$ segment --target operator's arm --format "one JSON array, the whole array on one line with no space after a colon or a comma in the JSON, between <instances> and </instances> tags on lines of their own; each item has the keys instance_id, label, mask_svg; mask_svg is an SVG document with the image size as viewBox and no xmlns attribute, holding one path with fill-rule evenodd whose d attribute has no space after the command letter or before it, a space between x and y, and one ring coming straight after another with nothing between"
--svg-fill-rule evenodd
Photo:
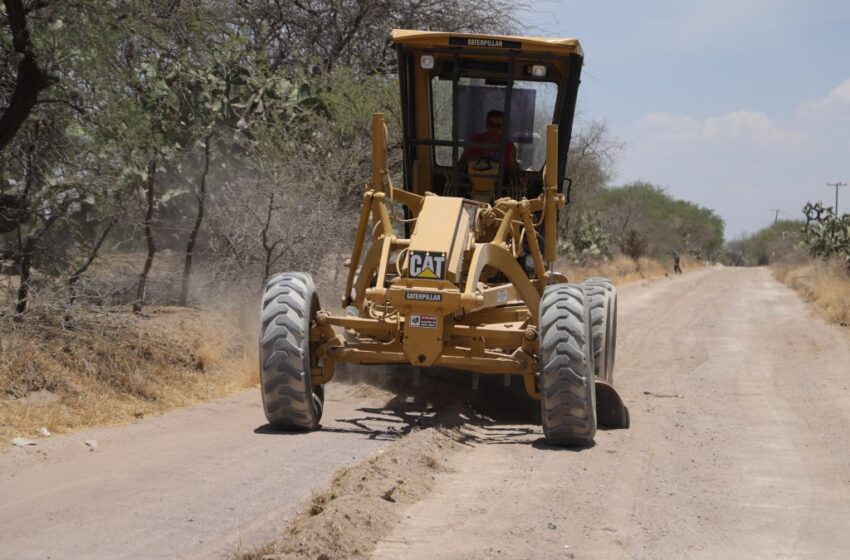
<instances>
[{"instance_id":1,"label":"operator's arm","mask_svg":"<svg viewBox=\"0 0 850 560\"><path fill-rule=\"evenodd\" d=\"M460 172L467 173L469 163L471 148L467 147L468 148L464 148L459 159L458 164L458 168Z\"/></svg>"},{"instance_id":2,"label":"operator's arm","mask_svg":"<svg viewBox=\"0 0 850 560\"><path fill-rule=\"evenodd\" d=\"M519 169L519 164L517 158L517 152L515 144L511 141L508 141L506 149L506 160L505 165L507 170L511 172L515 172Z\"/></svg>"},{"instance_id":3,"label":"operator's arm","mask_svg":"<svg viewBox=\"0 0 850 560\"><path fill-rule=\"evenodd\" d=\"M466 146L463 150L458 162L458 167L461 172L466 173L468 169L470 160L481 156L481 148L474 146ZM479 133L469 137L468 142L474 143L482 141L481 134Z\"/></svg>"}]
</instances>

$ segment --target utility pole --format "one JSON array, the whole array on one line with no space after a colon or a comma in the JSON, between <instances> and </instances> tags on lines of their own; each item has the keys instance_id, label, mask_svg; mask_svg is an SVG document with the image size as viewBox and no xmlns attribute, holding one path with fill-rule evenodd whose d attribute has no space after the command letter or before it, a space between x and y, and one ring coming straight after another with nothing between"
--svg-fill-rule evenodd
<instances>
[{"instance_id":1,"label":"utility pole","mask_svg":"<svg viewBox=\"0 0 850 560\"><path fill-rule=\"evenodd\" d=\"M838 209L838 196L839 188L848 186L848 183L844 182L844 183L838 181L834 183L827 183L827 187L835 187L835 216L837 217L839 216Z\"/></svg>"},{"instance_id":2,"label":"utility pole","mask_svg":"<svg viewBox=\"0 0 850 560\"><path fill-rule=\"evenodd\" d=\"M773 209L771 210L775 212L774 226L778 221L778 218L781 211L780 209Z\"/></svg>"}]
</instances>

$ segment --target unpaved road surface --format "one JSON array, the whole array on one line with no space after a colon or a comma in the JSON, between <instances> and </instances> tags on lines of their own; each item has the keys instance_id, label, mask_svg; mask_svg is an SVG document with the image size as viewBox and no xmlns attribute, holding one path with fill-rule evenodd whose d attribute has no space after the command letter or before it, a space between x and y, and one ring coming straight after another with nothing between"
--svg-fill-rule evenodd
<instances>
[{"instance_id":1,"label":"unpaved road surface","mask_svg":"<svg viewBox=\"0 0 850 560\"><path fill-rule=\"evenodd\" d=\"M850 332L827 324L764 269L704 269L673 278L629 285L621 289L616 384L631 410L632 429L600 432L594 447L577 451L547 448L537 425L491 414L471 420L464 443L443 459L450 469L437 475L432 493L400 512L402 521L377 545L375 559L560 558L736 558L850 558ZM268 434L256 391L128 426L41 440L39 446L0 452L0 558L219 558L274 536L336 468L368 457L416 423L415 411L408 416L368 394L330 387L323 432L300 435ZM90 453L82 441L96 439L98 447Z\"/></svg>"},{"instance_id":2,"label":"unpaved road surface","mask_svg":"<svg viewBox=\"0 0 850 560\"><path fill-rule=\"evenodd\" d=\"M39 440L39 447L13 448L0 454L0 559L130 559L219 558L274 538L314 491L321 490L337 467L365 458L400 435L399 420L371 408L384 402L349 394L325 404L332 412L319 433L284 434L267 431L257 389L233 397L122 427L99 429L58 438ZM97 441L97 448L90 452L84 441Z\"/></svg>"},{"instance_id":3,"label":"unpaved road surface","mask_svg":"<svg viewBox=\"0 0 850 560\"><path fill-rule=\"evenodd\" d=\"M454 472L442 475L431 495L408 509L405 520L377 548L375 559L557 558L644 559L702 558L707 559L850 559L850 332L827 324L764 269L708 269L667 280L628 286L621 293L616 383L631 411L631 429L599 433L594 447L579 451L555 450L542 445L540 429L529 425L481 424L478 443L453 458Z\"/></svg>"}]
</instances>

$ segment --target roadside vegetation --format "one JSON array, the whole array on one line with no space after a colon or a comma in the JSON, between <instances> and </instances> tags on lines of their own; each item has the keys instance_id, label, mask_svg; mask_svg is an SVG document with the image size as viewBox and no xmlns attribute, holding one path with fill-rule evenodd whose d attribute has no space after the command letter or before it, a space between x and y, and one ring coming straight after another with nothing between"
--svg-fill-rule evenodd
<instances>
[{"instance_id":1,"label":"roadside vegetation","mask_svg":"<svg viewBox=\"0 0 850 560\"><path fill-rule=\"evenodd\" d=\"M394 53L385 40L392 27L506 33L520 31L515 4L503 0L346 2L319 0L310 3L136 0L106 1L3 0L0 10L0 296L0 436L33 436L40 426L54 432L119 421L224 394L254 382L256 296L265 276L277 270L306 270L317 276L323 302L337 302L357 207L370 162L369 116L379 110L387 115L394 168L399 173L400 126ZM722 242L723 224L711 211L670 197L646 182L615 188L616 162L622 147L602 122L578 120L570 150L571 206L561 215L563 270L611 275L617 282L671 271L673 251L697 261L715 258Z\"/></svg>"},{"instance_id":2,"label":"roadside vegetation","mask_svg":"<svg viewBox=\"0 0 850 560\"><path fill-rule=\"evenodd\" d=\"M674 262L673 258L669 256L656 258L652 257L641 257L636 260L621 254L617 254L609 258L596 259L580 266L566 262L559 268L567 271L567 275L570 280L597 277L606 277L612 279L617 285L665 276L671 277L675 275L673 268ZM680 257L680 268L685 272L706 266L706 262L687 257Z\"/></svg>"},{"instance_id":3,"label":"roadside vegetation","mask_svg":"<svg viewBox=\"0 0 850 560\"><path fill-rule=\"evenodd\" d=\"M796 264L781 261L771 266L774 274L778 279L798 292L805 300L813 303L825 318L844 327L850 326L850 276L839 260L828 260L814 259L807 262L800 262Z\"/></svg>"},{"instance_id":4,"label":"roadside vegetation","mask_svg":"<svg viewBox=\"0 0 850 560\"><path fill-rule=\"evenodd\" d=\"M834 208L819 203L806 203L802 211L803 219L780 221L752 235L728 243L725 250L725 261L729 264L739 266L769 265L774 275L781 281L798 292L807 301L812 302L825 318L842 326L850 326L850 214L836 215Z\"/></svg>"},{"instance_id":5,"label":"roadside vegetation","mask_svg":"<svg viewBox=\"0 0 850 560\"><path fill-rule=\"evenodd\" d=\"M145 318L128 311L88 312L78 315L74 328L69 331L48 318L22 325L5 322L0 326L0 344L3 358L0 362L0 385L4 392L0 410L0 440L4 446L14 437L37 437L44 428L51 433L60 433L92 426L131 422L145 416L223 396L256 383L256 354L245 350L250 347L236 323L219 312L158 306Z\"/></svg>"}]
</instances>

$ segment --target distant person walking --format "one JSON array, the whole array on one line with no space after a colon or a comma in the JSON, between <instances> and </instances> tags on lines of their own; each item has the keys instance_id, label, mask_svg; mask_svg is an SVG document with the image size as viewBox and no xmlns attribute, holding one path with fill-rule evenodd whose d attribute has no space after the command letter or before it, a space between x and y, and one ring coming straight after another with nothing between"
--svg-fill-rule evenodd
<instances>
[{"instance_id":1,"label":"distant person walking","mask_svg":"<svg viewBox=\"0 0 850 560\"><path fill-rule=\"evenodd\" d=\"M674 268L674 272L677 274L681 274L682 270L680 264L680 256L678 252L674 250L673 252Z\"/></svg>"}]
</instances>

